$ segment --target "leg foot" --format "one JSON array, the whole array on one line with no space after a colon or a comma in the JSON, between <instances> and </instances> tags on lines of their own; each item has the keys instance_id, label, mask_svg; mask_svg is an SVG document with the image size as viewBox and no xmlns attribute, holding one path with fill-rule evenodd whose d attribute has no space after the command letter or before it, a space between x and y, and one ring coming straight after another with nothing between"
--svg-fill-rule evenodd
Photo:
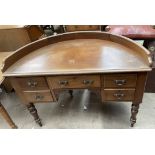
<instances>
[{"instance_id":1,"label":"leg foot","mask_svg":"<svg viewBox=\"0 0 155 155\"><path fill-rule=\"evenodd\" d=\"M132 104L131 111L131 118L130 119L131 127L133 127L136 122L136 117L138 112L139 106L139 104Z\"/></svg>"},{"instance_id":2,"label":"leg foot","mask_svg":"<svg viewBox=\"0 0 155 155\"><path fill-rule=\"evenodd\" d=\"M8 123L12 129L17 129L17 127L14 122L13 122L11 118L1 103L0 104L0 112L4 118Z\"/></svg>"},{"instance_id":3,"label":"leg foot","mask_svg":"<svg viewBox=\"0 0 155 155\"><path fill-rule=\"evenodd\" d=\"M11 128L13 129L18 129L18 127L16 125Z\"/></svg>"},{"instance_id":4,"label":"leg foot","mask_svg":"<svg viewBox=\"0 0 155 155\"><path fill-rule=\"evenodd\" d=\"M29 103L27 106L28 109L31 114L34 118L35 122L40 126L42 126L42 124L37 112L37 111L33 103Z\"/></svg>"},{"instance_id":5,"label":"leg foot","mask_svg":"<svg viewBox=\"0 0 155 155\"><path fill-rule=\"evenodd\" d=\"M72 98L73 96L73 90L69 90L69 93Z\"/></svg>"}]
</instances>

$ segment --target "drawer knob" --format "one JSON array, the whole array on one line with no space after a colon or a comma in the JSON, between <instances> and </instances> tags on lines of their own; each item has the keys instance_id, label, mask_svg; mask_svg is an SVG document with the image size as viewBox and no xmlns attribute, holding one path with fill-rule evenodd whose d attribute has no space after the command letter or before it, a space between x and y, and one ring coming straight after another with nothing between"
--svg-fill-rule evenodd
<instances>
[{"instance_id":1,"label":"drawer knob","mask_svg":"<svg viewBox=\"0 0 155 155\"><path fill-rule=\"evenodd\" d=\"M44 96L38 95L36 95L35 98L37 101L43 100Z\"/></svg>"},{"instance_id":2,"label":"drawer knob","mask_svg":"<svg viewBox=\"0 0 155 155\"><path fill-rule=\"evenodd\" d=\"M66 80L62 80L58 82L60 83L59 84L64 86L68 85L69 82Z\"/></svg>"},{"instance_id":3,"label":"drawer knob","mask_svg":"<svg viewBox=\"0 0 155 155\"><path fill-rule=\"evenodd\" d=\"M32 87L36 87L38 83L35 81L29 81L27 82L28 86Z\"/></svg>"},{"instance_id":4,"label":"drawer knob","mask_svg":"<svg viewBox=\"0 0 155 155\"><path fill-rule=\"evenodd\" d=\"M125 85L126 84L126 80L114 80L115 84L119 86Z\"/></svg>"},{"instance_id":5,"label":"drawer knob","mask_svg":"<svg viewBox=\"0 0 155 155\"><path fill-rule=\"evenodd\" d=\"M88 85L93 84L95 82L92 80L83 80L83 84Z\"/></svg>"},{"instance_id":6,"label":"drawer knob","mask_svg":"<svg viewBox=\"0 0 155 155\"><path fill-rule=\"evenodd\" d=\"M126 95L122 93L121 93L115 93L114 96L117 97L118 100L122 100L120 99Z\"/></svg>"}]
</instances>

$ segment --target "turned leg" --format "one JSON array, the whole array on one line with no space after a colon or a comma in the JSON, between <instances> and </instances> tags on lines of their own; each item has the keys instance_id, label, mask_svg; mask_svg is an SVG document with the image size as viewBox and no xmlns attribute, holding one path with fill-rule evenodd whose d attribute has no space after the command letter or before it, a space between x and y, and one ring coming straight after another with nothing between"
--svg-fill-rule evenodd
<instances>
[{"instance_id":1,"label":"turned leg","mask_svg":"<svg viewBox=\"0 0 155 155\"><path fill-rule=\"evenodd\" d=\"M27 107L27 108L31 114L34 118L36 123L38 123L40 127L41 125L42 127L42 124L37 112L37 111L33 103L30 103L26 105Z\"/></svg>"},{"instance_id":2,"label":"turned leg","mask_svg":"<svg viewBox=\"0 0 155 155\"><path fill-rule=\"evenodd\" d=\"M136 117L138 112L139 106L139 104L135 104L133 103L131 107L131 118L130 119L131 127L133 127L136 122Z\"/></svg>"},{"instance_id":3,"label":"turned leg","mask_svg":"<svg viewBox=\"0 0 155 155\"><path fill-rule=\"evenodd\" d=\"M9 115L1 103L0 104L0 112L4 118L8 123L11 127L11 128L16 129L17 127L10 117Z\"/></svg>"},{"instance_id":4,"label":"turned leg","mask_svg":"<svg viewBox=\"0 0 155 155\"><path fill-rule=\"evenodd\" d=\"M73 90L69 90L69 93L72 98L73 96Z\"/></svg>"}]
</instances>

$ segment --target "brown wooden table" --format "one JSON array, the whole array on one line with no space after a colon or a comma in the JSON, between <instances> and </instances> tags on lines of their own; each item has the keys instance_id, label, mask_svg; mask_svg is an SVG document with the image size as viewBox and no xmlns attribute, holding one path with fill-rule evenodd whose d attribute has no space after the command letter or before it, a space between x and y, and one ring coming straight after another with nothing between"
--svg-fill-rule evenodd
<instances>
[{"instance_id":1,"label":"brown wooden table","mask_svg":"<svg viewBox=\"0 0 155 155\"><path fill-rule=\"evenodd\" d=\"M132 127L136 122L136 116L138 112L139 105L142 101L143 95L147 74L151 69L152 60L151 62L150 52L130 39L108 33L98 32L93 32L75 32L62 34L37 41L29 44L18 50L11 56L6 59L2 71L4 76L9 78L17 94L25 104L37 123L41 126L42 125L36 109L33 103L44 102L53 102L57 101L56 94L57 90L87 89L91 89L99 90L102 102L103 103L113 101L119 102L124 101L130 101L132 102L130 122Z\"/></svg>"},{"instance_id":2,"label":"brown wooden table","mask_svg":"<svg viewBox=\"0 0 155 155\"><path fill-rule=\"evenodd\" d=\"M0 113L8 123L9 124L11 128L17 128L17 127L13 121L12 120L8 113L4 107L1 103L0 101ZM2 63L5 58L11 54L10 52L0 52L0 68L2 64ZM3 78L2 73L0 70L0 86L4 80L4 76Z\"/></svg>"}]
</instances>

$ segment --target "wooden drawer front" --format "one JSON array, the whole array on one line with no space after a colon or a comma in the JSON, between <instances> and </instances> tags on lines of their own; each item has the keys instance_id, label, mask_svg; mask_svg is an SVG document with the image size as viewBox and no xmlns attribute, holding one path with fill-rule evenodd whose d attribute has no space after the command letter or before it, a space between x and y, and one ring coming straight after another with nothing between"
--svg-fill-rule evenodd
<instances>
[{"instance_id":1,"label":"wooden drawer front","mask_svg":"<svg viewBox=\"0 0 155 155\"><path fill-rule=\"evenodd\" d=\"M27 91L23 92L25 96L26 99L30 102L47 102L54 101L52 96L50 90L46 90L42 91Z\"/></svg>"},{"instance_id":2,"label":"wooden drawer front","mask_svg":"<svg viewBox=\"0 0 155 155\"><path fill-rule=\"evenodd\" d=\"M118 75L114 74L110 74L112 75L104 75L103 79L102 77L103 81L103 84L104 88L125 88L123 87L130 88L135 88L136 84L137 76L136 74L116 74Z\"/></svg>"},{"instance_id":3,"label":"wooden drawer front","mask_svg":"<svg viewBox=\"0 0 155 155\"><path fill-rule=\"evenodd\" d=\"M49 77L47 78L50 85L53 89L62 88L85 88L96 87L100 87L100 76L93 75L89 75L85 76L84 75L80 76L59 76Z\"/></svg>"},{"instance_id":4,"label":"wooden drawer front","mask_svg":"<svg viewBox=\"0 0 155 155\"><path fill-rule=\"evenodd\" d=\"M49 89L45 78L43 77L27 77L23 78L16 78L18 83L22 90L45 90Z\"/></svg>"},{"instance_id":5,"label":"wooden drawer front","mask_svg":"<svg viewBox=\"0 0 155 155\"><path fill-rule=\"evenodd\" d=\"M106 89L102 90L102 101L132 101L134 98L135 89Z\"/></svg>"}]
</instances>

